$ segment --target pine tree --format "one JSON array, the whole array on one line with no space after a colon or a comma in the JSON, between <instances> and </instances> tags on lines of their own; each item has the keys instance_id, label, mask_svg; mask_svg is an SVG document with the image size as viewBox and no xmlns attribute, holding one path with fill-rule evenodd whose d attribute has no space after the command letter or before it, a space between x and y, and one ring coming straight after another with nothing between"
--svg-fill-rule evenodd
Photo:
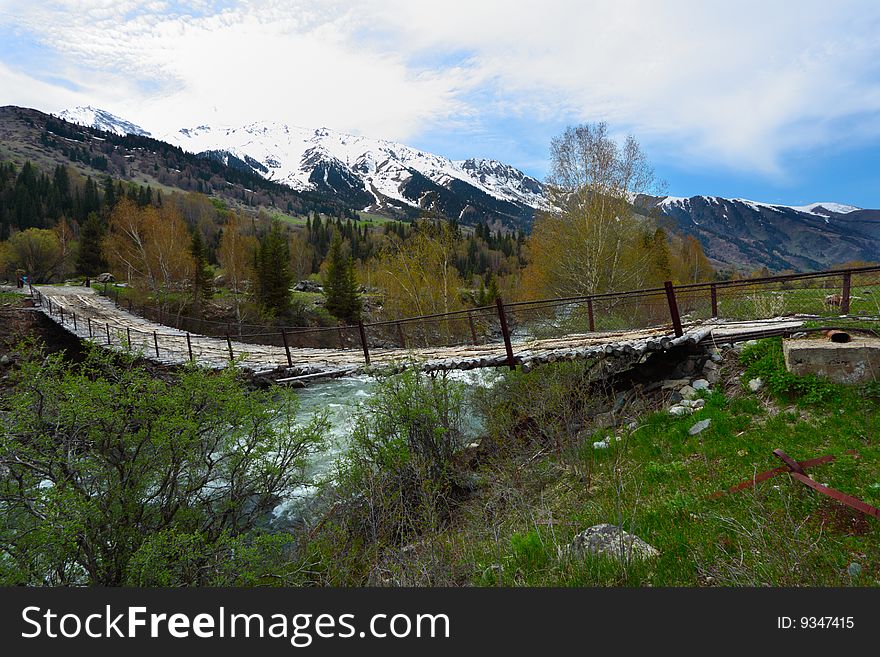
<instances>
[{"instance_id":1,"label":"pine tree","mask_svg":"<svg viewBox=\"0 0 880 657\"><path fill-rule=\"evenodd\" d=\"M358 284L353 260L346 252L340 231L336 230L333 235L328 256L327 272L324 286L325 304L326 310L339 319L349 323L359 322L362 305L358 290Z\"/></svg>"},{"instance_id":2,"label":"pine tree","mask_svg":"<svg viewBox=\"0 0 880 657\"><path fill-rule=\"evenodd\" d=\"M255 293L257 302L267 314L281 315L289 309L291 300L291 293L290 288L293 282L293 276L290 270L290 253L287 237L280 222L273 221L271 228L260 240L256 255L255 270L257 282Z\"/></svg>"},{"instance_id":3,"label":"pine tree","mask_svg":"<svg viewBox=\"0 0 880 657\"><path fill-rule=\"evenodd\" d=\"M214 295L213 274L208 264L205 247L200 232L197 227L193 232L190 248L190 253L193 259L194 268L193 270L192 287L193 299L197 314L200 313L202 301L208 300Z\"/></svg>"},{"instance_id":4,"label":"pine tree","mask_svg":"<svg viewBox=\"0 0 880 657\"><path fill-rule=\"evenodd\" d=\"M103 256L101 245L105 232L105 226L96 213L92 212L88 216L80 231L80 242L77 266L79 273L89 276L95 276L107 270L107 264Z\"/></svg>"}]
</instances>

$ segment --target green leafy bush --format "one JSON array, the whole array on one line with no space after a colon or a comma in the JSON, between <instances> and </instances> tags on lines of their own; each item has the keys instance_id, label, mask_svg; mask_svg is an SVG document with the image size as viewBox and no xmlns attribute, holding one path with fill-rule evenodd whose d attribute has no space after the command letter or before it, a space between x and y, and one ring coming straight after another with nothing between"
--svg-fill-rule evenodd
<instances>
[{"instance_id":1,"label":"green leafy bush","mask_svg":"<svg viewBox=\"0 0 880 657\"><path fill-rule=\"evenodd\" d=\"M320 447L328 427L325 416L316 416L304 424L296 424L297 399L287 392L252 392L239 380L235 368L216 373L191 366L169 381L153 376L132 358L92 348L81 363L71 364L58 355L46 355L37 349L21 347L22 367L14 374L14 389L3 399L0 420L0 497L4 512L0 516L0 576L5 584L118 585L130 583L199 584L226 580L218 574L226 567L219 556L228 552L232 541L242 546L253 542L242 538L254 532L285 493L307 481L304 469L308 455ZM192 563L216 565L188 570L173 563L184 552ZM197 549L187 549L182 537Z\"/></svg>"},{"instance_id":2,"label":"green leafy bush","mask_svg":"<svg viewBox=\"0 0 880 657\"><path fill-rule=\"evenodd\" d=\"M363 404L356 416L350 447L341 465L336 489L347 502L347 527L352 534L369 542L398 543L422 532L440 526L447 520L457 495L452 457L464 443L463 420L464 388L444 375L431 376L409 369L400 374L384 377L378 381L374 395Z\"/></svg>"}]
</instances>

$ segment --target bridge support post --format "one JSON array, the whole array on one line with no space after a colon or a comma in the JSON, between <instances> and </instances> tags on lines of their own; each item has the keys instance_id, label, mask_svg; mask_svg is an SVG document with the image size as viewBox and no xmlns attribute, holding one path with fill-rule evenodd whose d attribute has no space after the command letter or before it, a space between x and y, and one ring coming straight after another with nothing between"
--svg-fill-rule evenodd
<instances>
[{"instance_id":1,"label":"bridge support post","mask_svg":"<svg viewBox=\"0 0 880 657\"><path fill-rule=\"evenodd\" d=\"M188 351L189 358L190 362L194 361L192 349L191 338L190 333L186 332L186 339Z\"/></svg>"},{"instance_id":2,"label":"bridge support post","mask_svg":"<svg viewBox=\"0 0 880 657\"><path fill-rule=\"evenodd\" d=\"M363 322L359 320L358 325L359 333L364 355L366 365L369 366L370 364L370 358L366 334L365 328Z\"/></svg>"},{"instance_id":3,"label":"bridge support post","mask_svg":"<svg viewBox=\"0 0 880 657\"><path fill-rule=\"evenodd\" d=\"M157 334L154 330L153 335L156 358L159 359L159 348Z\"/></svg>"},{"instance_id":4,"label":"bridge support post","mask_svg":"<svg viewBox=\"0 0 880 657\"><path fill-rule=\"evenodd\" d=\"M74 312L73 311L72 316L74 329L75 333L78 329L77 324L76 313Z\"/></svg>"},{"instance_id":5,"label":"bridge support post","mask_svg":"<svg viewBox=\"0 0 880 657\"><path fill-rule=\"evenodd\" d=\"M62 326L64 323L64 316L63 307L59 306L59 312L60 322Z\"/></svg>"},{"instance_id":6,"label":"bridge support post","mask_svg":"<svg viewBox=\"0 0 880 657\"><path fill-rule=\"evenodd\" d=\"M851 272L845 272L843 275L843 285L840 309L841 314L848 315L850 311L851 287Z\"/></svg>"},{"instance_id":7,"label":"bridge support post","mask_svg":"<svg viewBox=\"0 0 880 657\"><path fill-rule=\"evenodd\" d=\"M396 325L399 341L401 345L401 348L406 349L406 338L401 324L397 321Z\"/></svg>"},{"instance_id":8,"label":"bridge support post","mask_svg":"<svg viewBox=\"0 0 880 657\"><path fill-rule=\"evenodd\" d=\"M675 336L679 337L683 335L683 332L676 298L673 283L670 281L665 281L664 285L670 312Z\"/></svg>"},{"instance_id":9,"label":"bridge support post","mask_svg":"<svg viewBox=\"0 0 880 657\"><path fill-rule=\"evenodd\" d=\"M595 330L594 310L592 297L587 299L588 319L589 332L594 332Z\"/></svg>"},{"instance_id":10,"label":"bridge support post","mask_svg":"<svg viewBox=\"0 0 880 657\"><path fill-rule=\"evenodd\" d=\"M506 315L502 299L500 297L496 297L496 305L498 313L507 356L507 362L510 369L515 370L516 368Z\"/></svg>"},{"instance_id":11,"label":"bridge support post","mask_svg":"<svg viewBox=\"0 0 880 657\"><path fill-rule=\"evenodd\" d=\"M234 356L233 349L230 336L228 332L226 335L226 339L229 353L229 356L230 362L234 362Z\"/></svg>"},{"instance_id":12,"label":"bridge support post","mask_svg":"<svg viewBox=\"0 0 880 657\"><path fill-rule=\"evenodd\" d=\"M717 292L717 286L713 282L710 286L711 304L711 310L713 319L718 317Z\"/></svg>"},{"instance_id":13,"label":"bridge support post","mask_svg":"<svg viewBox=\"0 0 880 657\"><path fill-rule=\"evenodd\" d=\"M128 350L131 351L132 349L131 335L131 331L130 327L126 327L127 336Z\"/></svg>"},{"instance_id":14,"label":"bridge support post","mask_svg":"<svg viewBox=\"0 0 880 657\"><path fill-rule=\"evenodd\" d=\"M87 318L88 332L90 340L93 336L93 332L92 329L91 320L90 318Z\"/></svg>"},{"instance_id":15,"label":"bridge support post","mask_svg":"<svg viewBox=\"0 0 880 657\"><path fill-rule=\"evenodd\" d=\"M467 314L469 326L473 344L476 345L478 344L476 332L472 313L468 312Z\"/></svg>"},{"instance_id":16,"label":"bridge support post","mask_svg":"<svg viewBox=\"0 0 880 657\"><path fill-rule=\"evenodd\" d=\"M292 359L291 355L287 336L286 332L282 327L281 334L284 347L289 368L292 367Z\"/></svg>"},{"instance_id":17,"label":"bridge support post","mask_svg":"<svg viewBox=\"0 0 880 657\"><path fill-rule=\"evenodd\" d=\"M111 345L111 338L109 328L109 323L105 323L105 327L107 340L107 345Z\"/></svg>"}]
</instances>

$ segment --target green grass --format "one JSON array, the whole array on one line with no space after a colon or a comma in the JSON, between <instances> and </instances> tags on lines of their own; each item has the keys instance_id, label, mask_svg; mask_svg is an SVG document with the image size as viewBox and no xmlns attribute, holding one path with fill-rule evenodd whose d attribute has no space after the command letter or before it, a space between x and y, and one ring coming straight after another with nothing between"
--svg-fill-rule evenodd
<instances>
[{"instance_id":1,"label":"green grass","mask_svg":"<svg viewBox=\"0 0 880 657\"><path fill-rule=\"evenodd\" d=\"M23 295L19 293L10 291L0 291L0 304L19 304L23 298Z\"/></svg>"},{"instance_id":2,"label":"green grass","mask_svg":"<svg viewBox=\"0 0 880 657\"><path fill-rule=\"evenodd\" d=\"M359 227L368 226L382 226L387 223L395 221L396 219L372 213L361 211L357 211L361 219L355 222ZM274 211L269 214L272 218L294 226L302 227L306 225L308 218L304 215L289 215L278 211ZM334 218L321 215L322 221L329 219L334 220Z\"/></svg>"},{"instance_id":3,"label":"green grass","mask_svg":"<svg viewBox=\"0 0 880 657\"><path fill-rule=\"evenodd\" d=\"M632 432L621 432L608 450L594 449L593 443L608 435L608 429L587 436L561 454L518 469L514 480L500 477L497 465L485 475L494 479L493 488L465 508L466 517L446 540L470 546L464 561L473 560L472 582L479 585L579 586L584 585L679 586L728 585L880 585L880 521L859 515L783 475L743 491L709 500L710 494L727 488L760 472L782 465L770 452L779 447L798 460L832 453L838 460L808 471L817 480L880 507L879 387L846 388L812 377L796 377L780 371L781 349L778 340L766 341L742 354L746 377L758 374L768 378L765 398L745 392L735 397L712 391L703 409L684 419L660 412L644 417ZM657 548L662 555L653 561L624 564L604 558L571 558L564 549L576 532L599 523L620 524ZM502 513L487 519L485 509L499 505L500 489L507 500ZM694 437L687 430L701 419L711 419L710 427ZM861 574L853 578L846 569L855 561L862 566ZM856 449L860 458L846 454Z\"/></svg>"}]
</instances>

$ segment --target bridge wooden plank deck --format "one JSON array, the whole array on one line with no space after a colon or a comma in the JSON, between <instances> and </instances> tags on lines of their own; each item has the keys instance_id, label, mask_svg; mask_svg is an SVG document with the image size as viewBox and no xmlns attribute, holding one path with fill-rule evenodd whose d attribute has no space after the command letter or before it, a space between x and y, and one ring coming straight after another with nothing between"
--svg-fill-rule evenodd
<instances>
[{"instance_id":1,"label":"bridge wooden plank deck","mask_svg":"<svg viewBox=\"0 0 880 657\"><path fill-rule=\"evenodd\" d=\"M145 358L165 364L183 364L190 360L190 346L194 361L209 367L223 368L231 359L227 339L191 334L188 347L186 332L157 323L127 312L90 288L73 286L42 286L38 288L42 298L41 311L72 334L115 349L127 349L130 333L132 350L142 353ZM796 329L804 324L800 318L777 318L769 320L746 322L712 321L685 325L683 337L674 337L669 326L626 331L571 334L560 338L517 340L513 342L515 364L527 365L608 355L637 354L666 349L678 344L713 339L719 343L736 341L741 337L764 331L771 333ZM359 349L339 349L290 347L293 368L288 367L285 349L278 346L246 343L233 340L231 344L236 362L242 367L255 373L270 374L279 381L365 372L364 353ZM503 341L477 345L400 349L370 349L371 369L398 368L404 363L418 364L424 371L505 366L508 362Z\"/></svg>"}]
</instances>

